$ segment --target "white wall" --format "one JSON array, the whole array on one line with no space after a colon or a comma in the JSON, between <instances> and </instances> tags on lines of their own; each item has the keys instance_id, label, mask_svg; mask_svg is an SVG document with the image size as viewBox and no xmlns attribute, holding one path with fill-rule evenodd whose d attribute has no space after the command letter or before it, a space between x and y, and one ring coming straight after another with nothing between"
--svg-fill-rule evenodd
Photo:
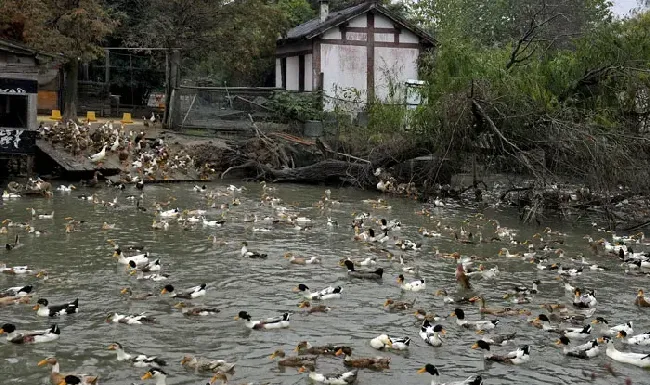
<instances>
[{"instance_id":1,"label":"white wall","mask_svg":"<svg viewBox=\"0 0 650 385\"><path fill-rule=\"evenodd\" d=\"M312 74L313 74L312 63L312 54L306 54L304 60L305 70L304 77L305 75L304 83L305 91L312 91L313 89L313 85L312 81L313 77Z\"/></svg>"},{"instance_id":2,"label":"white wall","mask_svg":"<svg viewBox=\"0 0 650 385\"><path fill-rule=\"evenodd\" d=\"M291 56L286 58L286 90L299 90L299 63L298 56Z\"/></svg>"},{"instance_id":3,"label":"white wall","mask_svg":"<svg viewBox=\"0 0 650 385\"><path fill-rule=\"evenodd\" d=\"M283 59L277 58L276 57L275 66L275 87L280 88L282 87L282 73L281 60Z\"/></svg>"},{"instance_id":4,"label":"white wall","mask_svg":"<svg viewBox=\"0 0 650 385\"><path fill-rule=\"evenodd\" d=\"M367 37L367 33L359 32L346 32L346 38L347 40L366 41Z\"/></svg>"},{"instance_id":5,"label":"white wall","mask_svg":"<svg viewBox=\"0 0 650 385\"><path fill-rule=\"evenodd\" d=\"M341 39L342 37L340 30L337 28L331 28L323 34L323 38L326 39Z\"/></svg>"},{"instance_id":6,"label":"white wall","mask_svg":"<svg viewBox=\"0 0 650 385\"><path fill-rule=\"evenodd\" d=\"M416 35L409 31L404 29L401 30L400 39L400 43L418 43L419 39Z\"/></svg>"},{"instance_id":7,"label":"white wall","mask_svg":"<svg viewBox=\"0 0 650 385\"><path fill-rule=\"evenodd\" d=\"M375 14L374 25L377 28L390 28L394 27L394 23L391 20L384 16L380 14Z\"/></svg>"},{"instance_id":8,"label":"white wall","mask_svg":"<svg viewBox=\"0 0 650 385\"><path fill-rule=\"evenodd\" d=\"M367 25L367 18L366 14L357 17L349 21L349 26L352 27L366 27Z\"/></svg>"},{"instance_id":9,"label":"white wall","mask_svg":"<svg viewBox=\"0 0 650 385\"><path fill-rule=\"evenodd\" d=\"M404 82L408 79L418 79L417 62L420 50L416 49L377 47L375 49L375 66L374 70L375 82L375 96L380 100L384 101L399 102L403 102L403 88ZM387 100L389 94L391 81L398 86L399 90L398 95L393 97L399 100Z\"/></svg>"},{"instance_id":10,"label":"white wall","mask_svg":"<svg viewBox=\"0 0 650 385\"><path fill-rule=\"evenodd\" d=\"M358 46L341 45L321 44L321 68L324 73L323 88L325 97L324 110L331 111L334 107L333 102L326 97L342 97L341 92L341 88L348 89L352 88L361 92L361 100L364 104L366 100L366 78L367 60L366 47Z\"/></svg>"}]
</instances>

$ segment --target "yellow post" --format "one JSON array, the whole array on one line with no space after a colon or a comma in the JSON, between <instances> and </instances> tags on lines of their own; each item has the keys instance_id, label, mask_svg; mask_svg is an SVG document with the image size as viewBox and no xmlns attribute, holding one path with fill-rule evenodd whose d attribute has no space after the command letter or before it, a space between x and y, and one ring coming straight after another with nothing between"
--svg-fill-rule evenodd
<instances>
[{"instance_id":1,"label":"yellow post","mask_svg":"<svg viewBox=\"0 0 650 385\"><path fill-rule=\"evenodd\" d=\"M86 121L89 122L95 122L97 121L95 112L93 111L87 111Z\"/></svg>"},{"instance_id":2,"label":"yellow post","mask_svg":"<svg viewBox=\"0 0 650 385\"><path fill-rule=\"evenodd\" d=\"M132 119L131 113L123 113L123 117L121 121L122 124L130 124L134 123Z\"/></svg>"},{"instance_id":3,"label":"yellow post","mask_svg":"<svg viewBox=\"0 0 650 385\"><path fill-rule=\"evenodd\" d=\"M59 110L52 110L52 114L51 115L50 120L55 120L59 121L63 119L62 118L61 111Z\"/></svg>"}]
</instances>

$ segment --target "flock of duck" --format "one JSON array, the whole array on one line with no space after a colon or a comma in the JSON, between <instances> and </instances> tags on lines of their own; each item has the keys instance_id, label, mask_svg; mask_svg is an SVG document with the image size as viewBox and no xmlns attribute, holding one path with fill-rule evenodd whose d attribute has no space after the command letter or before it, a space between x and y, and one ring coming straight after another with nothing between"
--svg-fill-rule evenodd
<instances>
[{"instance_id":1,"label":"flock of duck","mask_svg":"<svg viewBox=\"0 0 650 385\"><path fill-rule=\"evenodd\" d=\"M122 170L120 174L120 183L135 183L142 180L173 179L181 175L199 175L203 180L215 174L215 170L208 165L203 165L198 168L194 167L195 159L182 148L178 149L165 143L161 137L154 140L146 137L146 132L140 131L128 130L124 124L116 124L112 121L94 125L89 122L80 125L72 121L66 123L56 122L52 125L41 123L38 130L39 137L48 141L57 149L61 149L75 156L87 155L87 159L94 164L101 165L109 159L111 154L115 154ZM93 178L86 183L91 186L97 185L97 176L102 174L98 171ZM156 119L152 113L151 123L155 123ZM149 121L145 118L145 127Z\"/></svg>"},{"instance_id":2,"label":"flock of duck","mask_svg":"<svg viewBox=\"0 0 650 385\"><path fill-rule=\"evenodd\" d=\"M588 359L598 356L603 349L611 360L643 368L650 365L650 337L650 332L634 334L635 320L608 320L598 313L597 290L573 286L574 277L598 273L606 268L587 260L585 255L569 256L563 249L566 235L547 228L528 240L518 238L518 230L506 228L480 214L468 216L458 228L436 222L432 227L419 227L417 240L404 238L401 222L370 213L353 214L351 222L339 222L331 218L332 209L341 206L328 189L314 207L322 214L322 221L299 215L298 208L286 205L277 196L277 188L262 183L262 196L257 202L243 196L244 187L211 188L195 185L194 190L206 203L206 208L191 209L169 208L174 200L154 203L152 211L139 204L145 193L139 190L137 209L142 215L154 215L152 231L166 231L177 225L186 230L196 225L215 230L238 219L229 216L229 207L241 205L257 206L259 211L242 219L252 224L253 232L270 232L279 227L305 232L349 227L350 241L359 243L373 256L362 258L342 258L334 263L319 256L303 256L288 252L278 259L295 266L337 265L345 279L339 285L311 290L309 281L299 283L292 289L300 297L297 307L307 315L335 316L331 304L345 299L346 288L368 281L383 283L396 279L394 298L375 298L384 311L414 318L413 336L417 333L421 343L434 349L450 344L462 344L474 332L478 335L467 348L482 350L484 360L506 365L522 365L532 360L534 344L524 340L516 331L500 332L501 319L512 318L519 329L533 328L561 347L558 353L574 359ZM139 282L160 282L160 293L140 292L127 286L120 293L133 301L169 296L173 299L169 311L177 309L188 317L217 317L227 312L252 332L292 327L292 311L264 318L251 309L232 310L189 303L207 295L212 287L205 283L196 283L181 290L168 282L170 276L162 272L164 264L141 245L126 245L108 238L115 261ZM295 355L289 355L280 348L269 354L281 367L294 367L314 382L338 385L351 384L364 375L360 370L388 370L391 364L390 354L407 351L414 345L410 335L395 335L387 330L364 342L385 356L359 357L352 351L357 347L334 343L318 347L305 340L295 347ZM83 308L78 299L54 304L37 295L39 286L51 279L46 271L26 266L9 266L1 264L0 271L23 283L0 291L0 306L24 306L33 301L36 316L52 320L50 328L32 331L24 330L7 319L0 328L9 344L22 345L48 343L58 340L63 332L55 321L63 317L72 317ZM650 255L634 251L650 244L640 232L629 236L611 235L612 240L585 238L585 248L594 255L620 261L621 274L650 275ZM116 353L117 360L138 368L146 368L141 380L153 379L157 385L166 385L168 362L162 357L127 352L119 342L104 341L105 346ZM505 260L529 262L541 278L528 284L520 284L495 297L493 287L502 274L497 266ZM5 219L0 232L7 235L7 256L23 245L21 234L46 234L36 228L40 221L52 220L54 213L40 213L29 207L29 218L23 222ZM208 384L227 383L237 364L233 362L186 355L180 361L181 365L198 373L210 373ZM459 245L497 244L502 246L498 254L490 257L441 252L438 248L425 247L422 242L426 237L434 241L445 239ZM430 283L417 265L426 260L436 260L455 267L455 281L436 282L436 286L458 286L455 294L443 289L429 291ZM53 385L98 384L98 375L61 372L57 357L45 357L37 366L51 366L50 379ZM146 314L128 314L110 313L105 322L127 325L154 324L157 319ZM547 285L563 285L568 299L542 303L535 297ZM275 257L266 252L251 250L247 241L241 241L238 258L254 260L267 260ZM318 371L320 358L339 360L345 369L329 375ZM429 361L417 372L430 374L432 384L438 384L443 368ZM640 309L650 307L650 301L641 289L623 288L621 293L635 291L634 305ZM389 213L391 207L381 198L362 201L376 213ZM73 218L66 218L65 232L80 231L93 225ZM484 375L477 373L446 384L483 384ZM431 223L433 206L417 211L425 223ZM489 296L510 303L504 307L490 307L485 303ZM119 205L117 198L108 202L79 195L92 204ZM217 234L209 238L215 246L231 245ZM436 296L444 303L435 310L449 315L437 314L430 309ZM476 306L481 317L475 320L468 310ZM416 298L410 301L395 299L409 293ZM219 219L207 220L215 211L221 214ZM451 328L456 329L455 339L446 335ZM44 282L29 283L34 274ZM104 222L100 229L110 229L115 225ZM272 214L261 216L262 207ZM486 292L480 295L475 287L480 287ZM312 322L308 317L298 322ZM228 203L217 203L221 197ZM125 205L135 206L132 200Z\"/></svg>"}]
</instances>

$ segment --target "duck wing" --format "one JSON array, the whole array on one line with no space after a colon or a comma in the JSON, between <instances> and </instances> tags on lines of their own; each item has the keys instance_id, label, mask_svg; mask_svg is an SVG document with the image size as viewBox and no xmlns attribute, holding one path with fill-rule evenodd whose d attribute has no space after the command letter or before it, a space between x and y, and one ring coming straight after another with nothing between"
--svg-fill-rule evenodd
<instances>
[{"instance_id":1,"label":"duck wing","mask_svg":"<svg viewBox=\"0 0 650 385\"><path fill-rule=\"evenodd\" d=\"M78 299L74 299L76 300L65 304L50 306L48 307L50 312L50 316L54 316L62 314L69 314L76 313L78 310Z\"/></svg>"},{"instance_id":2,"label":"duck wing","mask_svg":"<svg viewBox=\"0 0 650 385\"><path fill-rule=\"evenodd\" d=\"M383 275L383 268L379 268L374 271L357 271L359 270L348 271L348 274L352 277L364 279L381 279Z\"/></svg>"}]
</instances>

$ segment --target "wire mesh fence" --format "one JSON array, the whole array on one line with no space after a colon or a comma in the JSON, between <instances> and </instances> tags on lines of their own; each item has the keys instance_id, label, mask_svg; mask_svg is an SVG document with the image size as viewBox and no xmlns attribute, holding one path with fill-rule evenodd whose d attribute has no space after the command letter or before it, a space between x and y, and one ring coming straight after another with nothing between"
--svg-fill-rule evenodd
<instances>
[{"instance_id":1,"label":"wire mesh fence","mask_svg":"<svg viewBox=\"0 0 650 385\"><path fill-rule=\"evenodd\" d=\"M250 128L250 116L256 121L266 121L272 117L273 111L266 105L276 88L225 87L182 87L174 91L178 100L178 111L174 113L174 126L180 129L207 129L230 130L245 130Z\"/></svg>"}]
</instances>

